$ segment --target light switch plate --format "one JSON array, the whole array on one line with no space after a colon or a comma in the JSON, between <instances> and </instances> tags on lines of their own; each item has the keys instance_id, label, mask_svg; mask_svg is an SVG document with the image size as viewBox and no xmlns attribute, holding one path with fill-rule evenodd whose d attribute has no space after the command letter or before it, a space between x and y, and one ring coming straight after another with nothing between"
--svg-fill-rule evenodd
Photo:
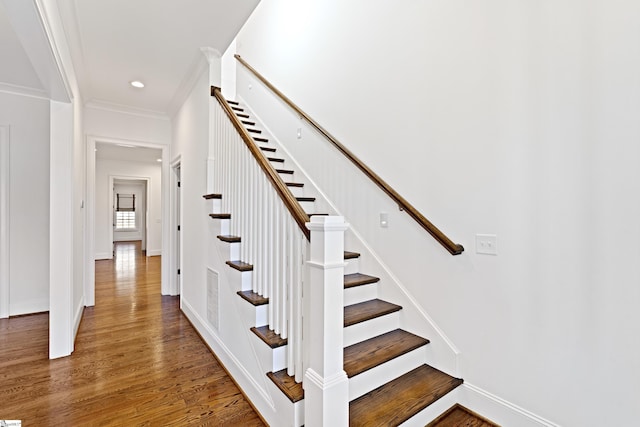
<instances>
[{"instance_id":1,"label":"light switch plate","mask_svg":"<svg viewBox=\"0 0 640 427\"><path fill-rule=\"evenodd\" d=\"M476 234L476 253L480 254L497 255L497 235L491 234Z\"/></svg>"}]
</instances>

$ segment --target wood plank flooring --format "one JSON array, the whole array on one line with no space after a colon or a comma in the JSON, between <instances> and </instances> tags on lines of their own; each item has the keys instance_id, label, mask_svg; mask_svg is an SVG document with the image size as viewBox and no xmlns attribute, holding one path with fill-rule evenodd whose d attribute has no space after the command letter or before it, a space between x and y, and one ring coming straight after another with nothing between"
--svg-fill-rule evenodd
<instances>
[{"instance_id":1,"label":"wood plank flooring","mask_svg":"<svg viewBox=\"0 0 640 427\"><path fill-rule=\"evenodd\" d=\"M48 313L0 320L0 419L22 419L25 426L156 426L214 425L219 426L264 426L262 421L180 311L179 298L160 296L160 257L142 257L138 243L117 244L115 261L96 261L96 307L85 309L74 352L70 357L54 360L48 360Z\"/></svg>"}]
</instances>

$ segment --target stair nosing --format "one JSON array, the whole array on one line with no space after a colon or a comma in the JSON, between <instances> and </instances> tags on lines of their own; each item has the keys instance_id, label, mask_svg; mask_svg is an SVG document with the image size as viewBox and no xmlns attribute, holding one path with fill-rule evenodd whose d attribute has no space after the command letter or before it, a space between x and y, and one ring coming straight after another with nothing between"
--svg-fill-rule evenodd
<instances>
[{"instance_id":1,"label":"stair nosing","mask_svg":"<svg viewBox=\"0 0 640 427\"><path fill-rule=\"evenodd\" d=\"M277 334L267 326L263 326L259 327L251 327L250 330L256 335L266 344L273 349L281 347L287 345L288 341L287 339L283 339L279 334Z\"/></svg>"},{"instance_id":2,"label":"stair nosing","mask_svg":"<svg viewBox=\"0 0 640 427\"><path fill-rule=\"evenodd\" d=\"M237 236L227 235L217 235L217 238L222 241L224 242L231 243L237 243L241 242L241 237Z\"/></svg>"},{"instance_id":3,"label":"stair nosing","mask_svg":"<svg viewBox=\"0 0 640 427\"><path fill-rule=\"evenodd\" d=\"M246 301L255 306L265 305L269 303L269 299L265 297L261 296L256 293L252 291L238 291L237 294Z\"/></svg>"},{"instance_id":4,"label":"stair nosing","mask_svg":"<svg viewBox=\"0 0 640 427\"><path fill-rule=\"evenodd\" d=\"M348 274L344 276L344 287L345 289L379 282L381 280L379 278L360 273L351 273L353 274Z\"/></svg>"},{"instance_id":5,"label":"stair nosing","mask_svg":"<svg viewBox=\"0 0 640 427\"><path fill-rule=\"evenodd\" d=\"M252 271L253 269L253 265L244 262L239 260L234 260L232 261L226 261L226 264L232 268L236 270L241 272Z\"/></svg>"},{"instance_id":6,"label":"stair nosing","mask_svg":"<svg viewBox=\"0 0 640 427\"><path fill-rule=\"evenodd\" d=\"M357 324L393 313L401 310L402 306L387 302L376 298L374 299L351 305L344 307L344 317L343 321L344 327L348 327ZM365 314L360 314L358 317L349 312L351 312L367 306L378 306L376 310Z\"/></svg>"}]
</instances>

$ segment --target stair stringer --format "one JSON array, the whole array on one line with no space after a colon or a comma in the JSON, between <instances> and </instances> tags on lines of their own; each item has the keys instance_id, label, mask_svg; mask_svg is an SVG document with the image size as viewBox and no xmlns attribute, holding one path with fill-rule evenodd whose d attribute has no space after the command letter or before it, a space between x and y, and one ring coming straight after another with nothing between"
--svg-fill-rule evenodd
<instances>
[{"instance_id":1,"label":"stair stringer","mask_svg":"<svg viewBox=\"0 0 640 427\"><path fill-rule=\"evenodd\" d=\"M208 268L218 273L219 293L219 327L217 331L200 313L207 312L200 307L201 301L190 301L182 296L181 301L182 310L206 343L243 391L261 415L270 425L289 426L302 426L304 411L302 402L292 403L276 388L266 375L269 370L269 361L264 359L262 350L264 345L249 328L255 326L256 314L246 310L248 303L238 296L236 292L247 288L247 273L240 274L227 265L232 249L223 250L216 235L228 233L228 220L211 219L208 226L208 242L206 264Z\"/></svg>"},{"instance_id":2,"label":"stair stringer","mask_svg":"<svg viewBox=\"0 0 640 427\"><path fill-rule=\"evenodd\" d=\"M312 187L318 206L327 206L329 214L343 216L351 226L345 235L345 248L361 253L364 262L360 261L359 270L381 278L377 291L380 298L404 306L401 315L400 327L410 332L429 338L431 344L427 352L427 364L456 377L461 377L460 352L453 342L435 322L422 305L412 295L408 289L384 262L372 247L367 243L362 234L358 232L357 225L344 214L340 210L327 196L282 142L278 138L276 132L272 131L256 111L238 93L238 99L265 132L269 134L270 143L276 146L279 151L284 152L288 161L292 163L299 179L303 180L306 186Z\"/></svg>"}]
</instances>

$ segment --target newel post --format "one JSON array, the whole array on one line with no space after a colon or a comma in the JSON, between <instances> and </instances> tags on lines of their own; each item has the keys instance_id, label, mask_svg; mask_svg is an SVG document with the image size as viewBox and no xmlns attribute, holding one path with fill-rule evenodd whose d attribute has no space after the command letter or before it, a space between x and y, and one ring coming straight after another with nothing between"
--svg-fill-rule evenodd
<instances>
[{"instance_id":1,"label":"newel post","mask_svg":"<svg viewBox=\"0 0 640 427\"><path fill-rule=\"evenodd\" d=\"M309 284L305 290L307 313L304 323L304 338L308 353L308 361L304 379L305 399L305 426L348 426L348 379L343 367L343 319L344 233L349 226L341 216L313 216L307 226L311 232L309 266Z\"/></svg>"}]
</instances>

